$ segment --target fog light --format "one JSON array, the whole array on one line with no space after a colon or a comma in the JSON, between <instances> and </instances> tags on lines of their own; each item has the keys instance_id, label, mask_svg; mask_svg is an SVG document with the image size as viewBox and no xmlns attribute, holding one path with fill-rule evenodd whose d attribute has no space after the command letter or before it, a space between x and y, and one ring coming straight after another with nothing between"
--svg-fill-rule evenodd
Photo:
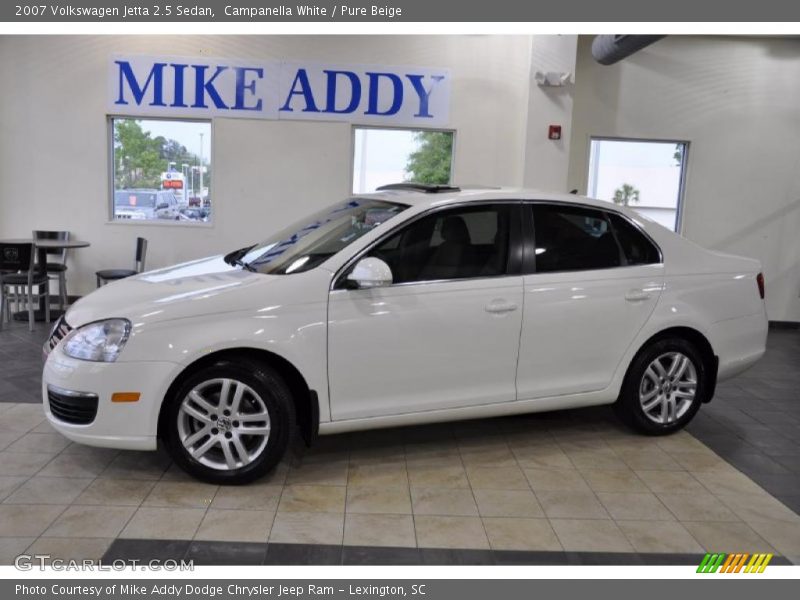
<instances>
[{"instance_id":1,"label":"fog light","mask_svg":"<svg viewBox=\"0 0 800 600\"><path fill-rule=\"evenodd\" d=\"M140 393L136 392L120 392L112 394L111 401L116 403L127 402L137 402L140 398Z\"/></svg>"}]
</instances>

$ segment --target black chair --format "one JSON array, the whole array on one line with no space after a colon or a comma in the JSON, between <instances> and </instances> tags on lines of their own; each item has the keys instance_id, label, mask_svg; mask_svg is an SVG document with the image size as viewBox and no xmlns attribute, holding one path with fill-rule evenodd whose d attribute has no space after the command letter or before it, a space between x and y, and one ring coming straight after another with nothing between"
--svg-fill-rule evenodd
<instances>
[{"instance_id":1,"label":"black chair","mask_svg":"<svg viewBox=\"0 0 800 600\"><path fill-rule=\"evenodd\" d=\"M11 271L0 276L0 326L4 319L10 320L9 299L9 290L14 289L13 296L15 304L19 305L21 299L27 299L29 323L29 330L34 331L35 311L34 299L38 302L42 296L40 288L44 287L45 307L45 320L50 323L49 290L49 278L44 268L37 270L35 263L35 248L33 243L6 243L0 242L0 271ZM20 288L27 290L24 296L19 292Z\"/></svg>"},{"instance_id":2,"label":"black chair","mask_svg":"<svg viewBox=\"0 0 800 600\"><path fill-rule=\"evenodd\" d=\"M134 269L113 269L101 270L96 272L97 284L97 288L109 282L123 279L143 272L145 267L145 263L147 248L147 239L139 237L136 242L136 249L134 265Z\"/></svg>"},{"instance_id":3,"label":"black chair","mask_svg":"<svg viewBox=\"0 0 800 600\"><path fill-rule=\"evenodd\" d=\"M58 281L59 295L59 310L64 311L67 304L66 274L67 248L60 249L47 249L46 252L47 261L46 266L46 271L49 277ZM67 231L59 231L33 230L33 236L34 240L51 240L68 241L71 233Z\"/></svg>"}]
</instances>

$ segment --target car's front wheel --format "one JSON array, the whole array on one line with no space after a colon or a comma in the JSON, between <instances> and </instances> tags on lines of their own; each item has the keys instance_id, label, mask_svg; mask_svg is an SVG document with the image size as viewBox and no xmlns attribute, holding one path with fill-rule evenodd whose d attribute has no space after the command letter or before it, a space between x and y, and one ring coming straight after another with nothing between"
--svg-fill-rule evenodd
<instances>
[{"instance_id":1,"label":"car's front wheel","mask_svg":"<svg viewBox=\"0 0 800 600\"><path fill-rule=\"evenodd\" d=\"M294 425L294 414L291 393L280 374L268 366L246 358L238 359L223 359L187 377L168 401L163 431L166 444L175 462L185 470L199 479L216 484L243 484L258 478L270 471L284 456Z\"/></svg>"},{"instance_id":2,"label":"car's front wheel","mask_svg":"<svg viewBox=\"0 0 800 600\"><path fill-rule=\"evenodd\" d=\"M620 418L635 429L651 435L661 435L671 433L684 427L694 416L706 397L708 386L708 372L701 355L693 344L682 338L665 338L656 341L640 351L631 364L615 407Z\"/></svg>"}]
</instances>

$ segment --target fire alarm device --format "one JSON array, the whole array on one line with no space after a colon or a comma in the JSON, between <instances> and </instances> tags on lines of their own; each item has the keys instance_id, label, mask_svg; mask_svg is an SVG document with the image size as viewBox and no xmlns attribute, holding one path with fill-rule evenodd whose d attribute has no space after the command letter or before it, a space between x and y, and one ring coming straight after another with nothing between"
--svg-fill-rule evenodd
<instances>
[{"instance_id":1,"label":"fire alarm device","mask_svg":"<svg viewBox=\"0 0 800 600\"><path fill-rule=\"evenodd\" d=\"M561 140L561 125L550 125L548 132L548 139L553 140Z\"/></svg>"}]
</instances>

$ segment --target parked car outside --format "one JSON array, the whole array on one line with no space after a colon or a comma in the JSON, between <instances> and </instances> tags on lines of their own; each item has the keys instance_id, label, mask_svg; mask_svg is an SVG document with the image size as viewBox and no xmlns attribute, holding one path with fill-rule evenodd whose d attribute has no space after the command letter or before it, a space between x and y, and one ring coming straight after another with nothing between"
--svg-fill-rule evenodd
<instances>
[{"instance_id":1,"label":"parked car outside","mask_svg":"<svg viewBox=\"0 0 800 600\"><path fill-rule=\"evenodd\" d=\"M763 278L759 261L707 250L622 206L576 196L517 190L462 190L439 186L402 186L375 194L358 196L308 217L259 243L229 253L144 273L100 288L71 307L46 344L42 391L47 419L72 441L98 446L152 451L162 439L178 464L201 480L241 484L265 474L279 462L296 427L310 444L318 434L612 404L623 421L645 434L660 435L680 431L713 396L716 383L744 371L764 354L767 329Z\"/></svg>"},{"instance_id":2,"label":"parked car outside","mask_svg":"<svg viewBox=\"0 0 800 600\"><path fill-rule=\"evenodd\" d=\"M114 191L114 219L148 220L180 220L180 205L176 196L172 191L149 189L126 189Z\"/></svg>"}]
</instances>

